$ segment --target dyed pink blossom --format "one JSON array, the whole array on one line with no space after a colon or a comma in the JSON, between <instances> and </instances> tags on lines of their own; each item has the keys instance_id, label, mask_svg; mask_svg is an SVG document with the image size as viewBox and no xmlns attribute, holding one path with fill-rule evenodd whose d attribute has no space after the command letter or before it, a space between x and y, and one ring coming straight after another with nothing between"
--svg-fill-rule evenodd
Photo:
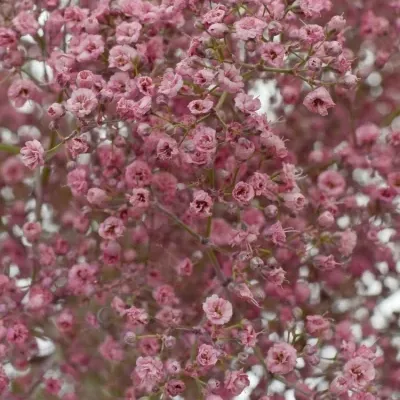
<instances>
[{"instance_id":1,"label":"dyed pink blossom","mask_svg":"<svg viewBox=\"0 0 400 400\"><path fill-rule=\"evenodd\" d=\"M95 61L104 53L105 45L102 36L96 35L88 34L79 43L75 50L77 55L76 60L79 62Z\"/></svg>"},{"instance_id":2,"label":"dyed pink blossom","mask_svg":"<svg viewBox=\"0 0 400 400\"><path fill-rule=\"evenodd\" d=\"M89 203L95 206L101 207L105 205L108 201L109 197L105 191L99 188L90 188L88 191L86 196Z\"/></svg>"},{"instance_id":3,"label":"dyed pink blossom","mask_svg":"<svg viewBox=\"0 0 400 400\"><path fill-rule=\"evenodd\" d=\"M114 217L108 217L105 221L100 224L99 231L99 235L104 239L110 240L114 240L124 235L125 227L122 220L118 218Z\"/></svg>"},{"instance_id":4,"label":"dyed pink blossom","mask_svg":"<svg viewBox=\"0 0 400 400\"><path fill-rule=\"evenodd\" d=\"M196 217L201 218L206 218L212 215L212 207L213 203L212 199L207 192L200 190L194 194L193 200L190 204L189 212Z\"/></svg>"},{"instance_id":5,"label":"dyed pink blossom","mask_svg":"<svg viewBox=\"0 0 400 400\"><path fill-rule=\"evenodd\" d=\"M125 172L125 181L128 187L133 188L142 187L146 186L150 184L152 178L152 174L148 164L140 160L136 160L127 166Z\"/></svg>"},{"instance_id":6,"label":"dyed pink blossom","mask_svg":"<svg viewBox=\"0 0 400 400\"><path fill-rule=\"evenodd\" d=\"M261 108L261 104L260 100L244 93L239 93L235 98L235 106L241 111L245 113L250 113L255 112Z\"/></svg>"},{"instance_id":7,"label":"dyed pink blossom","mask_svg":"<svg viewBox=\"0 0 400 400\"><path fill-rule=\"evenodd\" d=\"M29 336L29 332L26 326L22 323L16 323L12 325L12 326L8 328L6 337L7 341L9 344L22 345L27 341Z\"/></svg>"},{"instance_id":8,"label":"dyed pink blossom","mask_svg":"<svg viewBox=\"0 0 400 400\"><path fill-rule=\"evenodd\" d=\"M372 123L367 123L357 128L355 133L357 141L357 144L361 146L366 145L372 145L375 143L378 138L380 134L380 130L378 126Z\"/></svg>"},{"instance_id":9,"label":"dyed pink blossom","mask_svg":"<svg viewBox=\"0 0 400 400\"><path fill-rule=\"evenodd\" d=\"M184 382L182 380L172 379L167 382L166 387L165 389L168 395L173 397L177 396L185 391L186 387Z\"/></svg>"},{"instance_id":10,"label":"dyed pink blossom","mask_svg":"<svg viewBox=\"0 0 400 400\"><path fill-rule=\"evenodd\" d=\"M86 195L88 188L87 174L87 170L83 168L77 168L68 173L67 178L67 184L71 190L72 194L76 196Z\"/></svg>"},{"instance_id":11,"label":"dyed pink blossom","mask_svg":"<svg viewBox=\"0 0 400 400\"><path fill-rule=\"evenodd\" d=\"M20 151L22 157L22 161L28 168L32 170L39 166L44 165L44 150L40 142L36 140L26 142L24 147Z\"/></svg>"},{"instance_id":12,"label":"dyed pink blossom","mask_svg":"<svg viewBox=\"0 0 400 400\"><path fill-rule=\"evenodd\" d=\"M22 11L12 20L13 24L18 32L23 35L35 35L40 27L38 22L33 14L23 11Z\"/></svg>"},{"instance_id":13,"label":"dyed pink blossom","mask_svg":"<svg viewBox=\"0 0 400 400\"><path fill-rule=\"evenodd\" d=\"M357 242L357 233L349 229L347 229L347 230L340 234L339 235L339 243L338 249L340 253L347 257L350 256L353 252L356 246Z\"/></svg>"},{"instance_id":14,"label":"dyed pink blossom","mask_svg":"<svg viewBox=\"0 0 400 400\"><path fill-rule=\"evenodd\" d=\"M261 36L263 31L267 25L263 20L257 18L251 17L245 17L234 23L234 25L237 37L242 40L254 39Z\"/></svg>"},{"instance_id":15,"label":"dyed pink blossom","mask_svg":"<svg viewBox=\"0 0 400 400\"><path fill-rule=\"evenodd\" d=\"M333 197L337 197L341 195L345 191L346 185L345 179L338 172L329 170L322 173L318 176L318 188L328 195Z\"/></svg>"},{"instance_id":16,"label":"dyed pink blossom","mask_svg":"<svg viewBox=\"0 0 400 400\"><path fill-rule=\"evenodd\" d=\"M188 258L186 258L179 262L175 268L178 275L181 276L191 276L193 272L193 265L192 261Z\"/></svg>"},{"instance_id":17,"label":"dyed pink blossom","mask_svg":"<svg viewBox=\"0 0 400 400\"><path fill-rule=\"evenodd\" d=\"M8 96L10 100L14 103L16 107L20 107L24 106L27 101L39 101L39 90L35 84L31 81L26 79L17 79L13 81L8 90Z\"/></svg>"},{"instance_id":18,"label":"dyed pink blossom","mask_svg":"<svg viewBox=\"0 0 400 400\"><path fill-rule=\"evenodd\" d=\"M205 313L207 318L212 324L219 325L223 325L227 323L231 320L233 313L232 304L228 301L214 294L206 299L206 300L203 304L203 310Z\"/></svg>"},{"instance_id":19,"label":"dyed pink blossom","mask_svg":"<svg viewBox=\"0 0 400 400\"><path fill-rule=\"evenodd\" d=\"M199 365L203 367L209 367L213 366L217 363L220 352L212 346L206 344L202 344L199 348L198 353L196 359Z\"/></svg>"},{"instance_id":20,"label":"dyed pink blossom","mask_svg":"<svg viewBox=\"0 0 400 400\"><path fill-rule=\"evenodd\" d=\"M223 68L219 70L218 75L218 81L221 88L226 91L230 93L238 93L243 89L244 85L243 79L238 70L234 65L230 64L224 63Z\"/></svg>"},{"instance_id":21,"label":"dyed pink blossom","mask_svg":"<svg viewBox=\"0 0 400 400\"><path fill-rule=\"evenodd\" d=\"M225 374L224 385L227 390L233 395L236 396L243 392L244 389L250 385L250 381L248 375L241 370L235 371L228 370Z\"/></svg>"},{"instance_id":22,"label":"dyed pink blossom","mask_svg":"<svg viewBox=\"0 0 400 400\"><path fill-rule=\"evenodd\" d=\"M4 27L0 27L0 46L7 47L14 47L14 46L17 42L17 36L14 30Z\"/></svg>"},{"instance_id":23,"label":"dyed pink blossom","mask_svg":"<svg viewBox=\"0 0 400 400\"><path fill-rule=\"evenodd\" d=\"M37 240L40 237L42 230L41 224L37 222L28 222L24 224L23 229L24 234L27 239L32 242Z\"/></svg>"},{"instance_id":24,"label":"dyed pink blossom","mask_svg":"<svg viewBox=\"0 0 400 400\"><path fill-rule=\"evenodd\" d=\"M211 110L214 105L213 101L209 100L193 100L195 101L191 101L188 105L189 110L193 115L197 115L206 114Z\"/></svg>"},{"instance_id":25,"label":"dyed pink blossom","mask_svg":"<svg viewBox=\"0 0 400 400\"><path fill-rule=\"evenodd\" d=\"M335 105L328 91L323 87L319 87L313 91L307 94L307 95L304 99L303 103L306 108L311 112L317 113L323 116L328 116L328 109L334 107Z\"/></svg>"},{"instance_id":26,"label":"dyed pink blossom","mask_svg":"<svg viewBox=\"0 0 400 400\"><path fill-rule=\"evenodd\" d=\"M116 39L118 44L123 45L128 45L134 43L136 43L139 39L142 27L140 23L136 21L131 22L123 22L117 25L116 30Z\"/></svg>"},{"instance_id":27,"label":"dyed pink blossom","mask_svg":"<svg viewBox=\"0 0 400 400\"><path fill-rule=\"evenodd\" d=\"M63 105L59 103L53 103L47 110L47 112L50 117L50 118L55 119L55 120L60 118L65 114L65 110Z\"/></svg>"},{"instance_id":28,"label":"dyed pink blossom","mask_svg":"<svg viewBox=\"0 0 400 400\"><path fill-rule=\"evenodd\" d=\"M366 387L370 383L374 380L375 376L375 369L371 361L361 357L355 357L350 360L344 365L343 369L345 376L349 381L350 386L357 389L361 389Z\"/></svg>"},{"instance_id":29,"label":"dyed pink blossom","mask_svg":"<svg viewBox=\"0 0 400 400\"><path fill-rule=\"evenodd\" d=\"M136 209L144 210L148 208L149 207L150 193L147 189L143 188L134 188L132 191L132 195L130 195L129 200L130 204Z\"/></svg>"},{"instance_id":30,"label":"dyed pink blossom","mask_svg":"<svg viewBox=\"0 0 400 400\"><path fill-rule=\"evenodd\" d=\"M282 342L278 343L275 343L268 351L267 357L266 361L268 370L272 373L277 374L287 374L295 368L297 356L297 353L294 347L287 343Z\"/></svg>"},{"instance_id":31,"label":"dyed pink blossom","mask_svg":"<svg viewBox=\"0 0 400 400\"><path fill-rule=\"evenodd\" d=\"M67 102L67 110L73 113L79 118L83 118L91 114L95 110L98 105L98 101L95 94L91 89L81 88L76 90L72 93L71 97Z\"/></svg>"},{"instance_id":32,"label":"dyed pink blossom","mask_svg":"<svg viewBox=\"0 0 400 400\"><path fill-rule=\"evenodd\" d=\"M261 47L260 52L261 57L267 64L278 68L283 66L284 62L285 52L285 48L281 44L272 42L268 42Z\"/></svg>"},{"instance_id":33,"label":"dyed pink blossom","mask_svg":"<svg viewBox=\"0 0 400 400\"><path fill-rule=\"evenodd\" d=\"M164 73L163 78L158 89L158 93L160 93L165 95L170 98L176 97L179 91L182 87L183 85L183 81L182 77L178 74L174 73L174 72L171 68Z\"/></svg>"},{"instance_id":34,"label":"dyed pink blossom","mask_svg":"<svg viewBox=\"0 0 400 400\"><path fill-rule=\"evenodd\" d=\"M87 153L89 149L89 146L87 142L84 137L75 137L77 138L72 138L69 142L68 140L67 146L72 158L75 159L81 154Z\"/></svg>"},{"instance_id":35,"label":"dyed pink blossom","mask_svg":"<svg viewBox=\"0 0 400 400\"><path fill-rule=\"evenodd\" d=\"M133 69L133 64L138 57L138 52L133 48L127 45L115 45L110 51L108 62L110 68L117 68L122 71L127 71Z\"/></svg>"},{"instance_id":36,"label":"dyed pink blossom","mask_svg":"<svg viewBox=\"0 0 400 400\"><path fill-rule=\"evenodd\" d=\"M177 142L173 138L167 137L160 139L157 145L157 157L161 160L169 160L175 157L179 154L178 146Z\"/></svg>"},{"instance_id":37,"label":"dyed pink blossom","mask_svg":"<svg viewBox=\"0 0 400 400\"><path fill-rule=\"evenodd\" d=\"M244 182L238 182L235 186L232 193L232 197L240 204L247 204L254 198L255 194L253 187L249 184Z\"/></svg>"},{"instance_id":38,"label":"dyed pink blossom","mask_svg":"<svg viewBox=\"0 0 400 400\"><path fill-rule=\"evenodd\" d=\"M107 336L105 340L99 347L99 351L102 356L106 359L112 362L119 362L123 360L124 356L124 352L122 348L119 343L114 340L111 336Z\"/></svg>"},{"instance_id":39,"label":"dyed pink blossom","mask_svg":"<svg viewBox=\"0 0 400 400\"><path fill-rule=\"evenodd\" d=\"M164 377L164 368L162 362L156 357L139 357L136 361L136 366L134 372L138 377L142 385L150 388L161 381Z\"/></svg>"},{"instance_id":40,"label":"dyed pink blossom","mask_svg":"<svg viewBox=\"0 0 400 400\"><path fill-rule=\"evenodd\" d=\"M309 334L314 335L319 335L325 332L329 329L330 325L329 321L325 318L323 316L317 315L311 315L306 317L306 329Z\"/></svg>"}]
</instances>

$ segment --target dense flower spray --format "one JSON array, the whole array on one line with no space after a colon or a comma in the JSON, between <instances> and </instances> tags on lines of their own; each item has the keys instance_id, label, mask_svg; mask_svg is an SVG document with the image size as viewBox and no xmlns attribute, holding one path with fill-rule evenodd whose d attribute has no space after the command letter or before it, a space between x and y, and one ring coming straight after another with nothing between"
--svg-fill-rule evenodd
<instances>
[{"instance_id":1,"label":"dense flower spray","mask_svg":"<svg viewBox=\"0 0 400 400\"><path fill-rule=\"evenodd\" d=\"M398 289L400 162L400 59L399 55L400 7L399 0L198 0L5 0L0 6L0 224L0 398L7 400L108 400L163 399L230 400L241 394L252 400L283 400L292 392L296 399L329 400L387 400L400 398L399 330L398 315L385 309L385 301Z\"/></svg>"}]
</instances>

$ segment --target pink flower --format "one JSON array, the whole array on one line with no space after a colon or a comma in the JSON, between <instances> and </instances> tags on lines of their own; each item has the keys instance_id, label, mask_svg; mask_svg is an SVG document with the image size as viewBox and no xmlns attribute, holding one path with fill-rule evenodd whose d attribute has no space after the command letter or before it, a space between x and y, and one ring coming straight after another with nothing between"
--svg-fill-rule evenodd
<instances>
[{"instance_id":1,"label":"pink flower","mask_svg":"<svg viewBox=\"0 0 400 400\"><path fill-rule=\"evenodd\" d=\"M206 86L210 85L213 81L215 76L215 73L211 70L207 69L203 69L196 72L193 78L193 82L198 85L201 86Z\"/></svg>"},{"instance_id":2,"label":"pink flower","mask_svg":"<svg viewBox=\"0 0 400 400\"><path fill-rule=\"evenodd\" d=\"M107 336L105 340L99 347L99 351L102 356L106 359L112 362L119 362L123 360L124 356L124 352L120 344L113 339L112 336Z\"/></svg>"},{"instance_id":3,"label":"pink flower","mask_svg":"<svg viewBox=\"0 0 400 400\"><path fill-rule=\"evenodd\" d=\"M153 95L155 90L155 86L153 82L151 77L145 76L139 76L136 81L136 85L139 90L143 95L147 96L151 96Z\"/></svg>"},{"instance_id":4,"label":"pink flower","mask_svg":"<svg viewBox=\"0 0 400 400\"><path fill-rule=\"evenodd\" d=\"M44 150L40 142L36 140L28 141L26 142L24 147L19 151L22 157L22 161L29 169L34 170L38 166L44 165Z\"/></svg>"},{"instance_id":5,"label":"pink flower","mask_svg":"<svg viewBox=\"0 0 400 400\"><path fill-rule=\"evenodd\" d=\"M349 229L346 230L339 235L339 244L338 249L340 253L346 257L350 256L353 252L356 246L357 242L357 233Z\"/></svg>"},{"instance_id":6,"label":"pink flower","mask_svg":"<svg viewBox=\"0 0 400 400\"><path fill-rule=\"evenodd\" d=\"M116 32L116 39L118 44L123 45L128 45L137 42L140 36L141 28L142 30L142 25L136 21L131 22L123 22L117 25Z\"/></svg>"},{"instance_id":7,"label":"pink flower","mask_svg":"<svg viewBox=\"0 0 400 400\"><path fill-rule=\"evenodd\" d=\"M11 29L3 27L0 27L0 46L5 47L14 47L17 42L17 36L15 32Z\"/></svg>"},{"instance_id":8,"label":"pink flower","mask_svg":"<svg viewBox=\"0 0 400 400\"><path fill-rule=\"evenodd\" d=\"M82 62L93 61L97 60L104 52L104 42L102 36L89 34L82 39L74 50L74 53L78 55L76 58L78 62Z\"/></svg>"},{"instance_id":9,"label":"pink flower","mask_svg":"<svg viewBox=\"0 0 400 400\"><path fill-rule=\"evenodd\" d=\"M240 137L235 144L235 155L237 159L243 161L247 160L254 154L255 150L255 146L253 142L244 137Z\"/></svg>"},{"instance_id":10,"label":"pink flower","mask_svg":"<svg viewBox=\"0 0 400 400\"><path fill-rule=\"evenodd\" d=\"M308 17L316 17L320 16L322 11L326 10L330 10L332 4L330 0L300 0L299 5L301 9L302 12Z\"/></svg>"},{"instance_id":11,"label":"pink flower","mask_svg":"<svg viewBox=\"0 0 400 400\"><path fill-rule=\"evenodd\" d=\"M262 45L260 52L261 57L267 64L278 68L283 66L284 62L285 52L285 48L281 44L273 42L269 42Z\"/></svg>"},{"instance_id":12,"label":"pink flower","mask_svg":"<svg viewBox=\"0 0 400 400\"><path fill-rule=\"evenodd\" d=\"M371 123L367 123L357 128L355 133L357 141L357 144L361 146L366 145L373 145L376 141L380 135L380 131L379 127L375 124Z\"/></svg>"},{"instance_id":13,"label":"pink flower","mask_svg":"<svg viewBox=\"0 0 400 400\"><path fill-rule=\"evenodd\" d=\"M87 199L89 203L95 206L102 207L106 204L109 199L109 197L105 191L99 188L90 188L87 193Z\"/></svg>"},{"instance_id":14,"label":"pink flower","mask_svg":"<svg viewBox=\"0 0 400 400\"><path fill-rule=\"evenodd\" d=\"M287 374L295 368L297 356L297 353L294 347L287 343L281 342L275 344L268 350L267 357L266 361L268 370L272 373L277 374Z\"/></svg>"},{"instance_id":15,"label":"pink flower","mask_svg":"<svg viewBox=\"0 0 400 400\"><path fill-rule=\"evenodd\" d=\"M239 204L244 205L248 204L255 196L255 193L253 187L249 184L245 182L238 182L235 186L232 193L232 196Z\"/></svg>"},{"instance_id":16,"label":"pink flower","mask_svg":"<svg viewBox=\"0 0 400 400\"><path fill-rule=\"evenodd\" d=\"M168 394L168 395L173 397L178 395L184 392L186 387L185 388L185 383L181 380L173 379L168 381L165 387L165 389Z\"/></svg>"},{"instance_id":17,"label":"pink flower","mask_svg":"<svg viewBox=\"0 0 400 400\"><path fill-rule=\"evenodd\" d=\"M80 137L76 138L73 138L67 142L67 147L70 153L72 158L75 159L81 154L87 153L89 149L89 147L84 137Z\"/></svg>"},{"instance_id":18,"label":"pink flower","mask_svg":"<svg viewBox=\"0 0 400 400\"><path fill-rule=\"evenodd\" d=\"M303 102L304 106L311 112L317 113L323 116L328 116L328 109L334 107L335 105L328 91L324 87L320 87L307 94Z\"/></svg>"},{"instance_id":19,"label":"pink flower","mask_svg":"<svg viewBox=\"0 0 400 400\"><path fill-rule=\"evenodd\" d=\"M143 309L132 306L131 307L125 310L123 310L123 314L126 318L129 325L133 327L140 326L144 326L148 324L149 320L149 316L147 312Z\"/></svg>"},{"instance_id":20,"label":"pink flower","mask_svg":"<svg viewBox=\"0 0 400 400\"><path fill-rule=\"evenodd\" d=\"M217 363L220 352L212 346L206 344L202 344L199 348L198 353L196 359L199 365L203 367L209 367L213 366Z\"/></svg>"},{"instance_id":21,"label":"pink flower","mask_svg":"<svg viewBox=\"0 0 400 400\"><path fill-rule=\"evenodd\" d=\"M244 389L250 385L249 378L247 374L243 372L243 368L237 371L228 370L225 374L224 384L226 389L234 396L238 396Z\"/></svg>"},{"instance_id":22,"label":"pink flower","mask_svg":"<svg viewBox=\"0 0 400 400\"><path fill-rule=\"evenodd\" d=\"M238 69L232 64L224 63L222 69L219 69L218 76L218 82L222 90L226 91L230 93L236 93L240 91L244 88L244 84L243 79Z\"/></svg>"},{"instance_id":23,"label":"pink flower","mask_svg":"<svg viewBox=\"0 0 400 400\"><path fill-rule=\"evenodd\" d=\"M107 218L104 222L100 224L99 230L98 232L100 236L104 239L110 240L114 240L122 236L123 236L125 229L123 222L120 218L117 218L112 216Z\"/></svg>"},{"instance_id":24,"label":"pink flower","mask_svg":"<svg viewBox=\"0 0 400 400\"><path fill-rule=\"evenodd\" d=\"M192 100L188 105L189 110L193 115L197 115L206 114L211 110L214 105L213 101L209 100Z\"/></svg>"},{"instance_id":25,"label":"pink flower","mask_svg":"<svg viewBox=\"0 0 400 400\"><path fill-rule=\"evenodd\" d=\"M330 325L329 321L323 317L319 315L310 315L306 317L306 329L309 334L314 335L320 335L329 329Z\"/></svg>"},{"instance_id":26,"label":"pink flower","mask_svg":"<svg viewBox=\"0 0 400 400\"><path fill-rule=\"evenodd\" d=\"M20 34L25 35L35 35L40 27L38 22L33 14L23 11L22 11L13 19L13 23L16 29Z\"/></svg>"},{"instance_id":27,"label":"pink flower","mask_svg":"<svg viewBox=\"0 0 400 400\"><path fill-rule=\"evenodd\" d=\"M149 357L139 357L136 361L136 366L134 371L140 380L142 385L148 388L152 387L156 384L162 381L164 377L164 369L163 364L158 357Z\"/></svg>"},{"instance_id":28,"label":"pink flower","mask_svg":"<svg viewBox=\"0 0 400 400\"><path fill-rule=\"evenodd\" d=\"M238 109L244 113L248 113L249 114L255 112L261 108L261 103L259 99L258 98L254 98L250 95L248 95L244 93L239 93L235 98L235 105Z\"/></svg>"},{"instance_id":29,"label":"pink flower","mask_svg":"<svg viewBox=\"0 0 400 400\"><path fill-rule=\"evenodd\" d=\"M234 23L234 25L236 32L236 36L240 39L246 41L250 39L255 39L261 36L263 32L267 25L266 23L260 19L253 17L245 17Z\"/></svg>"},{"instance_id":30,"label":"pink flower","mask_svg":"<svg viewBox=\"0 0 400 400\"><path fill-rule=\"evenodd\" d=\"M188 258L186 258L179 262L175 268L178 275L181 276L191 276L193 271L193 265L192 261Z\"/></svg>"},{"instance_id":31,"label":"pink flower","mask_svg":"<svg viewBox=\"0 0 400 400\"><path fill-rule=\"evenodd\" d=\"M206 218L212 215L212 208L213 202L211 198L208 193L202 190L200 190L195 192L193 200L190 204L189 213L199 218Z\"/></svg>"},{"instance_id":32,"label":"pink flower","mask_svg":"<svg viewBox=\"0 0 400 400\"><path fill-rule=\"evenodd\" d=\"M318 188L329 196L333 197L337 197L341 195L345 190L346 186L346 182L342 175L335 171L329 170L321 173L318 177Z\"/></svg>"},{"instance_id":33,"label":"pink flower","mask_svg":"<svg viewBox=\"0 0 400 400\"><path fill-rule=\"evenodd\" d=\"M175 139L171 138L167 136L168 137L162 138L160 139L157 144L157 157L161 160L169 160L175 157L179 154L178 145Z\"/></svg>"},{"instance_id":34,"label":"pink flower","mask_svg":"<svg viewBox=\"0 0 400 400\"><path fill-rule=\"evenodd\" d=\"M371 361L361 357L355 357L350 360L344 365L343 370L346 378L348 378L351 387L358 389L364 388L375 379L375 369Z\"/></svg>"},{"instance_id":35,"label":"pink flower","mask_svg":"<svg viewBox=\"0 0 400 400\"><path fill-rule=\"evenodd\" d=\"M197 150L202 151L200 152L214 153L217 147L216 132L213 128L202 125L198 125L194 131L193 141L195 145Z\"/></svg>"},{"instance_id":36,"label":"pink flower","mask_svg":"<svg viewBox=\"0 0 400 400\"><path fill-rule=\"evenodd\" d=\"M17 79L13 81L8 90L8 96L10 100L14 102L16 107L22 107L26 102L30 100L35 101L39 101L39 91L35 84L31 80L23 79Z\"/></svg>"},{"instance_id":37,"label":"pink flower","mask_svg":"<svg viewBox=\"0 0 400 400\"><path fill-rule=\"evenodd\" d=\"M299 33L299 38L304 42L309 45L312 45L317 43L323 41L325 36L324 29L320 26L316 24L308 24L310 25L305 25L300 28Z\"/></svg>"},{"instance_id":38,"label":"pink flower","mask_svg":"<svg viewBox=\"0 0 400 400\"><path fill-rule=\"evenodd\" d=\"M129 201L132 206L136 209L144 210L148 208L149 207L149 203L150 193L147 189L143 188L135 188L132 190L132 194L129 198Z\"/></svg>"},{"instance_id":39,"label":"pink flower","mask_svg":"<svg viewBox=\"0 0 400 400\"><path fill-rule=\"evenodd\" d=\"M56 120L60 118L65 114L65 110L62 104L58 103L53 103L47 110L47 112L50 118Z\"/></svg>"},{"instance_id":40,"label":"pink flower","mask_svg":"<svg viewBox=\"0 0 400 400\"><path fill-rule=\"evenodd\" d=\"M70 188L73 195L76 196L86 195L88 189L87 174L87 173L86 169L80 167L75 169L68 173L67 178L67 184Z\"/></svg>"},{"instance_id":41,"label":"pink flower","mask_svg":"<svg viewBox=\"0 0 400 400\"><path fill-rule=\"evenodd\" d=\"M25 343L28 339L29 337L29 331L26 326L22 323L16 323L14 324L8 328L6 338L9 344L21 345Z\"/></svg>"},{"instance_id":42,"label":"pink flower","mask_svg":"<svg viewBox=\"0 0 400 400\"><path fill-rule=\"evenodd\" d=\"M26 222L23 227L24 236L31 242L35 241L40 237L42 230L41 224L37 222Z\"/></svg>"},{"instance_id":43,"label":"pink flower","mask_svg":"<svg viewBox=\"0 0 400 400\"><path fill-rule=\"evenodd\" d=\"M148 164L140 160L136 160L127 166L125 172L125 181L128 187L131 188L143 187L150 184L152 178L152 174Z\"/></svg>"},{"instance_id":44,"label":"pink flower","mask_svg":"<svg viewBox=\"0 0 400 400\"><path fill-rule=\"evenodd\" d=\"M67 101L67 109L74 114L79 118L83 118L87 116L93 112L98 106L98 102L95 94L91 89L81 88L74 91L71 96Z\"/></svg>"},{"instance_id":45,"label":"pink flower","mask_svg":"<svg viewBox=\"0 0 400 400\"><path fill-rule=\"evenodd\" d=\"M110 51L109 56L109 60L108 60L110 68L117 68L123 71L127 71L133 69L133 63L138 56L138 52L133 48L127 45L115 45Z\"/></svg>"},{"instance_id":46,"label":"pink flower","mask_svg":"<svg viewBox=\"0 0 400 400\"><path fill-rule=\"evenodd\" d=\"M164 73L163 78L158 89L158 93L163 94L170 98L176 97L180 89L182 88L183 84L183 80L181 76L182 75L177 74L171 69L166 69L168 70Z\"/></svg>"},{"instance_id":47,"label":"pink flower","mask_svg":"<svg viewBox=\"0 0 400 400\"><path fill-rule=\"evenodd\" d=\"M305 206L307 202L305 198L301 193L297 192L294 192L290 193L286 193L282 195L284 202L285 206L290 210L295 213L299 212L304 209Z\"/></svg>"},{"instance_id":48,"label":"pink flower","mask_svg":"<svg viewBox=\"0 0 400 400\"><path fill-rule=\"evenodd\" d=\"M202 19L202 23L205 25L211 25L215 23L219 23L223 21L223 20L226 15L227 9L225 5L219 4L218 5L203 15Z\"/></svg>"},{"instance_id":49,"label":"pink flower","mask_svg":"<svg viewBox=\"0 0 400 400\"><path fill-rule=\"evenodd\" d=\"M232 304L228 301L214 294L210 298L209 296L203 304L203 309L205 313L207 318L212 324L217 325L223 325L227 323L231 320L233 313Z\"/></svg>"}]
</instances>

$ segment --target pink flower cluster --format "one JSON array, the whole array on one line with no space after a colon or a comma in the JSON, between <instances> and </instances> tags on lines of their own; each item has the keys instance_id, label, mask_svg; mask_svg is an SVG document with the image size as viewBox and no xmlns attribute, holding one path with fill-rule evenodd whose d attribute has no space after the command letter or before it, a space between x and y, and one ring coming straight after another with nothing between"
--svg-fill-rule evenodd
<instances>
[{"instance_id":1,"label":"pink flower cluster","mask_svg":"<svg viewBox=\"0 0 400 400\"><path fill-rule=\"evenodd\" d=\"M400 57L399 53L400 7L399 0L247 0L241 1L147 0L3 0L0 9L0 190L0 398L5 400L160 399L232 400L240 395L256 400L310 399L317 400L390 400L400 398L400 369L398 361L398 314L383 308L398 289L398 271L400 175Z\"/></svg>"}]
</instances>

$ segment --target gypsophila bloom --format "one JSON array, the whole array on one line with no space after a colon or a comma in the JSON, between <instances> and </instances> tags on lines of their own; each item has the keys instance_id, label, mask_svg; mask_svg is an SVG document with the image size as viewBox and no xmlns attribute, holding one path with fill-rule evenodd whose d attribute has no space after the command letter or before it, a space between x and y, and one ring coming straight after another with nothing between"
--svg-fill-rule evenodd
<instances>
[{"instance_id":1,"label":"gypsophila bloom","mask_svg":"<svg viewBox=\"0 0 400 400\"><path fill-rule=\"evenodd\" d=\"M323 87L319 87L313 91L308 94L304 99L303 104L309 111L320 114L322 116L328 116L328 109L329 109L335 106L335 104L332 99L328 91Z\"/></svg>"},{"instance_id":2,"label":"gypsophila bloom","mask_svg":"<svg viewBox=\"0 0 400 400\"><path fill-rule=\"evenodd\" d=\"M280 342L273 345L268 351L267 357L266 361L268 370L273 373L282 374L287 374L295 368L297 356L297 353L293 346L287 343Z\"/></svg>"},{"instance_id":3,"label":"gypsophila bloom","mask_svg":"<svg viewBox=\"0 0 400 400\"><path fill-rule=\"evenodd\" d=\"M139 357L136 361L136 366L134 371L140 380L140 383L145 386L150 388L162 380L164 375L163 366L162 362L158 358L152 357Z\"/></svg>"},{"instance_id":4,"label":"gypsophila bloom","mask_svg":"<svg viewBox=\"0 0 400 400\"><path fill-rule=\"evenodd\" d=\"M233 313L232 306L230 302L222 298L221 298L214 294L206 299L206 300L203 304L203 309L205 313L208 320L213 324L217 325L221 325L225 324L231 320Z\"/></svg>"},{"instance_id":5,"label":"gypsophila bloom","mask_svg":"<svg viewBox=\"0 0 400 400\"><path fill-rule=\"evenodd\" d=\"M26 142L24 147L21 150L22 160L25 166L32 170L39 166L44 165L44 150L40 142L36 140Z\"/></svg>"},{"instance_id":6,"label":"gypsophila bloom","mask_svg":"<svg viewBox=\"0 0 400 400\"><path fill-rule=\"evenodd\" d=\"M259 400L280 400L290 395L295 399L385 400L400 399L400 370L397 360L396 313L375 313L396 291L399 234L400 140L398 100L400 95L398 40L400 1L307 0L221 1L216 2L132 0L17 0L3 0L0 9L0 109L1 125L0 156L0 226L0 398L16 400L45 396L65 400L116 398L123 400L149 398L225 400L244 395ZM266 371L253 381L250 373L262 360ZM381 290L369 286L372 276ZM358 304L364 304L363 312L354 312Z\"/></svg>"}]
</instances>

